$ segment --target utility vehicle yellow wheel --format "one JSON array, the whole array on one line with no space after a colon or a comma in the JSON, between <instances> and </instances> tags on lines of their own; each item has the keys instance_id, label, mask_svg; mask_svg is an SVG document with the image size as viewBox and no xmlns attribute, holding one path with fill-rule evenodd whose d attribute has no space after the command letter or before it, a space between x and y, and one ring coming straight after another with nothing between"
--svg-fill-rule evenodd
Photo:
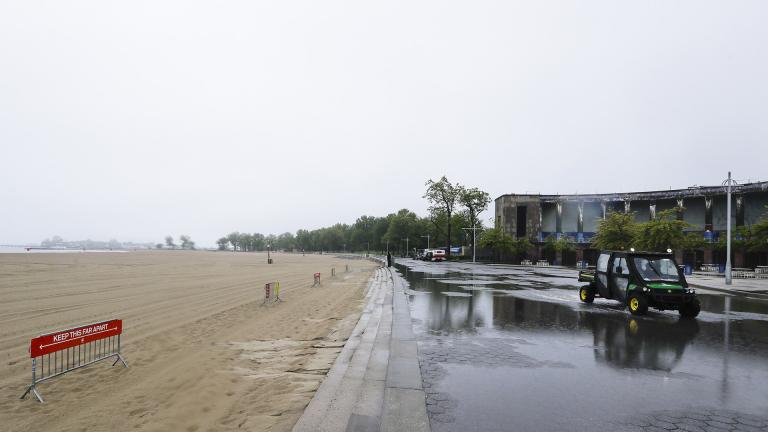
<instances>
[{"instance_id":1,"label":"utility vehicle yellow wheel","mask_svg":"<svg viewBox=\"0 0 768 432\"><path fill-rule=\"evenodd\" d=\"M591 286L589 285L585 285L580 288L579 292L579 296L581 301L587 303L592 303L594 300L595 295L593 290Z\"/></svg>"},{"instance_id":2,"label":"utility vehicle yellow wheel","mask_svg":"<svg viewBox=\"0 0 768 432\"><path fill-rule=\"evenodd\" d=\"M645 296L635 293L634 293L629 296L627 303L630 311L633 315L642 315L646 314L648 307L648 301Z\"/></svg>"}]
</instances>

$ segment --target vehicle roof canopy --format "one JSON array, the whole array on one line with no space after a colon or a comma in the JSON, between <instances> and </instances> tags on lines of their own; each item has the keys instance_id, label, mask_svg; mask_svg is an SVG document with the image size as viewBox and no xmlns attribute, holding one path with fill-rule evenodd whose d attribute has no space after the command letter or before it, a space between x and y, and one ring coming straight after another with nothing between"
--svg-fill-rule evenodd
<instances>
[{"instance_id":1,"label":"vehicle roof canopy","mask_svg":"<svg viewBox=\"0 0 768 432\"><path fill-rule=\"evenodd\" d=\"M601 254L615 254L627 257L645 256L660 257L665 257L669 258L673 257L673 253L662 252L658 252L636 251L635 252L629 251L613 251L607 250L605 251L601 251Z\"/></svg>"}]
</instances>

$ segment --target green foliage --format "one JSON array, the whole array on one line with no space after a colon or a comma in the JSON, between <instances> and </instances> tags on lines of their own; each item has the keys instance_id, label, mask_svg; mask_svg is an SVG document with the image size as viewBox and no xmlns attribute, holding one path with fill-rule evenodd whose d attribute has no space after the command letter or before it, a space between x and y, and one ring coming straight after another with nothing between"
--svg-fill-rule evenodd
<instances>
[{"instance_id":1,"label":"green foliage","mask_svg":"<svg viewBox=\"0 0 768 432\"><path fill-rule=\"evenodd\" d=\"M393 252L401 251L405 253L406 243L409 249L427 249L427 235L430 247L440 247L452 245L451 239L465 239L465 245L471 242L471 232L465 232L462 228L472 226L473 221L479 227L483 226L477 218L479 213L487 209L490 199L488 194L475 188L466 189L457 184L452 184L443 176L439 181L428 181L425 197L430 201L429 216L423 218L408 209L403 209L383 217L362 215L351 225L341 224L310 230L300 229L294 234L284 233L279 236L233 232L216 241L222 251L230 246L236 251L264 251L269 243L273 249L312 251L329 251L384 252L389 241L389 250Z\"/></svg>"},{"instance_id":2,"label":"green foliage","mask_svg":"<svg viewBox=\"0 0 768 432\"><path fill-rule=\"evenodd\" d=\"M763 218L751 227L751 234L747 246L750 251L759 251L761 252L768 251L768 218Z\"/></svg>"},{"instance_id":3,"label":"green foliage","mask_svg":"<svg viewBox=\"0 0 768 432\"><path fill-rule=\"evenodd\" d=\"M605 219L598 221L596 233L592 241L593 246L601 250L624 250L629 249L634 242L637 236L637 225L634 221L634 213L628 213L609 211Z\"/></svg>"},{"instance_id":4,"label":"green foliage","mask_svg":"<svg viewBox=\"0 0 768 432\"><path fill-rule=\"evenodd\" d=\"M446 222L447 243L448 249L446 254L450 259L451 233L452 221L451 219L463 189L459 184L453 184L444 176L438 181L429 180L425 183L427 189L423 197L427 199L430 204L429 210L431 215L444 214Z\"/></svg>"},{"instance_id":5,"label":"green foliage","mask_svg":"<svg viewBox=\"0 0 768 432\"><path fill-rule=\"evenodd\" d=\"M295 238L293 234L289 232L284 232L286 233L281 234L277 237L276 244L276 248L281 250L292 251L295 246Z\"/></svg>"},{"instance_id":6,"label":"green foliage","mask_svg":"<svg viewBox=\"0 0 768 432\"><path fill-rule=\"evenodd\" d=\"M553 235L549 235L545 240L543 246L543 250L550 253L557 253L565 251L570 251L574 249L573 240L569 236L565 235L561 235L560 239L558 239Z\"/></svg>"},{"instance_id":7,"label":"green foliage","mask_svg":"<svg viewBox=\"0 0 768 432\"><path fill-rule=\"evenodd\" d=\"M181 248L184 249L189 249L194 250L195 248L195 242L191 240L190 236L186 235L180 235Z\"/></svg>"},{"instance_id":8,"label":"green foliage","mask_svg":"<svg viewBox=\"0 0 768 432\"><path fill-rule=\"evenodd\" d=\"M524 237L513 240L511 247L511 251L517 255L522 255L524 254L533 247L533 245L528 238Z\"/></svg>"},{"instance_id":9,"label":"green foliage","mask_svg":"<svg viewBox=\"0 0 768 432\"><path fill-rule=\"evenodd\" d=\"M489 194L476 188L466 188L460 187L459 202L466 210L466 214L468 221L468 227L482 225L478 219L479 214L486 210L491 200Z\"/></svg>"},{"instance_id":10,"label":"green foliage","mask_svg":"<svg viewBox=\"0 0 768 432\"><path fill-rule=\"evenodd\" d=\"M658 213L655 219L637 225L634 245L638 250L663 252L669 249L679 249L685 247L687 239L683 230L692 225L682 220L677 219L677 209L670 209Z\"/></svg>"},{"instance_id":11,"label":"green foliage","mask_svg":"<svg viewBox=\"0 0 768 432\"><path fill-rule=\"evenodd\" d=\"M500 228L493 228L491 229L487 229L483 231L478 242L480 246L492 249L499 256L504 253L508 253L512 252L515 246L515 241L512 236L506 233Z\"/></svg>"},{"instance_id":12,"label":"green foliage","mask_svg":"<svg viewBox=\"0 0 768 432\"><path fill-rule=\"evenodd\" d=\"M682 249L691 251L706 247L708 243L701 233L695 232L690 232L684 234L681 246Z\"/></svg>"}]
</instances>

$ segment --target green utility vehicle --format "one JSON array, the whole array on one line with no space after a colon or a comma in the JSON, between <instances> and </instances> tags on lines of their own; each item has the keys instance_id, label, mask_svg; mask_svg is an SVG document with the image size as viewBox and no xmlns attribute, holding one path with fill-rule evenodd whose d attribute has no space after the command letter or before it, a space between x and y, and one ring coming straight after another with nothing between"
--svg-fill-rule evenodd
<instances>
[{"instance_id":1,"label":"green utility vehicle","mask_svg":"<svg viewBox=\"0 0 768 432\"><path fill-rule=\"evenodd\" d=\"M599 255L595 270L580 271L578 281L590 283L581 287L579 293L581 301L591 304L596 296L609 299L615 299L628 306L632 315L644 315L650 306L659 310L678 310L681 316L687 318L696 317L700 311L700 303L693 289L689 288L682 271L677 265L672 254L668 253L604 251Z\"/></svg>"}]
</instances>

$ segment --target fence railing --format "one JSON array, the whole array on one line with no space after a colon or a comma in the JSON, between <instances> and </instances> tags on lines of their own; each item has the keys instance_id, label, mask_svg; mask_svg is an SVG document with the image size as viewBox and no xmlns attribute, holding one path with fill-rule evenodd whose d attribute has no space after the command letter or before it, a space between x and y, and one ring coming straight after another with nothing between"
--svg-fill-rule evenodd
<instances>
[{"instance_id":1,"label":"fence railing","mask_svg":"<svg viewBox=\"0 0 768 432\"><path fill-rule=\"evenodd\" d=\"M122 328L122 320L111 320L44 334L32 339L30 345L30 354L32 365L32 383L20 398L23 399L31 392L42 404L44 401L37 389L37 384L75 370L109 358L115 358L113 366L119 361L127 368L128 364L120 353Z\"/></svg>"}]
</instances>

